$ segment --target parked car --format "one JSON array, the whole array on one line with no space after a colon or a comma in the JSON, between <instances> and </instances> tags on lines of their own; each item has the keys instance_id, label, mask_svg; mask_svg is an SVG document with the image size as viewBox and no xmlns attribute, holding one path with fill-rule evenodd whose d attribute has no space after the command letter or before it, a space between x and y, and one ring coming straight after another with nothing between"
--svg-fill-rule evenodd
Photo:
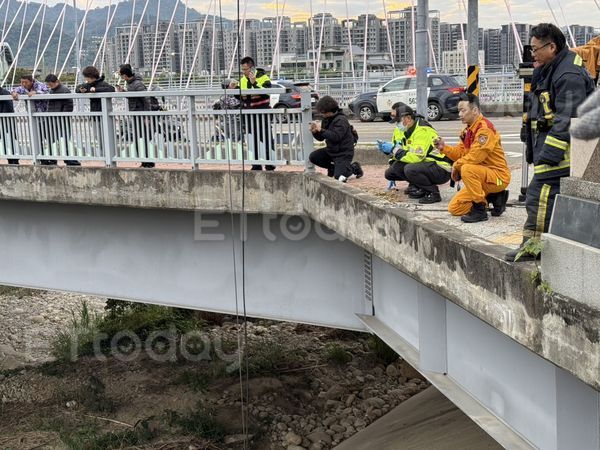
<instances>
[{"instance_id":1,"label":"parked car","mask_svg":"<svg viewBox=\"0 0 600 450\"><path fill-rule=\"evenodd\" d=\"M416 109L416 88L417 81L416 76L406 75L394 79L382 86L375 92L363 93L353 98L349 103L349 109L363 122L373 121L377 117L388 118L392 105L397 102L402 102ZM458 79L452 75L428 74L428 109L427 118L431 121L437 121L444 117L451 118L455 117L458 111L459 94L465 91L465 86L461 86Z\"/></svg>"},{"instance_id":2,"label":"parked car","mask_svg":"<svg viewBox=\"0 0 600 450\"><path fill-rule=\"evenodd\" d=\"M278 80L272 82L272 88L282 88L286 89L286 93L282 94L271 94L270 99L270 106L273 108L300 108L301 104L301 94L307 91L311 92L311 102L313 109L319 99L319 95L312 88L308 82L296 82L289 80Z\"/></svg>"}]
</instances>

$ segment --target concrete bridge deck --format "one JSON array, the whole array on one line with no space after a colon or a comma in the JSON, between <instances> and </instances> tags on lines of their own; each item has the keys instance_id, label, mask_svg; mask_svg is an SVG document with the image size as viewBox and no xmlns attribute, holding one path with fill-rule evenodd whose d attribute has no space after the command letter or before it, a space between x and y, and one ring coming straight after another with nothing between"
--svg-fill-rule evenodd
<instances>
[{"instance_id":1,"label":"concrete bridge deck","mask_svg":"<svg viewBox=\"0 0 600 450\"><path fill-rule=\"evenodd\" d=\"M492 327L506 337L572 375L572 381L565 382L557 372L555 393L539 393L551 396L557 418L580 405L581 398L589 398L589 409L597 415L588 419L598 432L598 392L600 385L600 309L551 293L541 292L530 280L535 267L532 263L509 264L501 259L507 247L456 227L456 219L447 217L442 211L421 211L359 189L360 183L341 184L318 174L307 174L299 171L253 172L214 170L191 171L85 167L72 169L32 166L13 167L3 166L0 170L0 204L9 205L12 201L160 210L287 215L304 215L336 232L384 263L398 270L459 308L449 307L448 314L458 317L465 311ZM455 343L454 351L468 359L470 349L481 358L496 358L496 344L486 348L471 335ZM517 427L517 431L539 448L563 448L564 437L547 439ZM379 334L392 336L394 316L387 322L367 315L361 318L365 325ZM581 434L573 424L578 422L567 420L560 433ZM571 391L567 402L563 387L577 381L585 383ZM407 361L419 364L419 355L406 346ZM508 367L504 376L519 377L521 367ZM511 448L526 448L509 439L502 444ZM507 412L508 405L489 407ZM503 439L484 426L501 444ZM520 226L521 216L512 220ZM475 421L481 426L485 425L485 419ZM420 363L424 364L424 356L421 348ZM461 383L469 385L468 376ZM516 232L514 225L507 234ZM402 349L405 341L395 347ZM486 226L495 227L490 220Z\"/></svg>"}]
</instances>

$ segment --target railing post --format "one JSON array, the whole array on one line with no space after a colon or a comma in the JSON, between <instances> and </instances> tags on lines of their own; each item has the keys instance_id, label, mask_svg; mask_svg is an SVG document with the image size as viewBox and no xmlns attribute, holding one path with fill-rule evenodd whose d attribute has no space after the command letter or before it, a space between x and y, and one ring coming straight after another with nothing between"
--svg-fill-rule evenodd
<instances>
[{"instance_id":1,"label":"railing post","mask_svg":"<svg viewBox=\"0 0 600 450\"><path fill-rule=\"evenodd\" d=\"M114 157L116 153L115 142L115 130L114 123L110 115L112 112L112 98L101 98L102 113L101 118L102 140L103 147L106 165L111 166L115 165L114 161Z\"/></svg>"},{"instance_id":2,"label":"railing post","mask_svg":"<svg viewBox=\"0 0 600 450\"><path fill-rule=\"evenodd\" d=\"M315 172L315 166L310 162L308 157L314 149L314 139L309 127L309 125L312 120L311 92L307 91L301 93L301 106L302 112L301 127L303 150L305 161L305 173L311 173Z\"/></svg>"},{"instance_id":3,"label":"railing post","mask_svg":"<svg viewBox=\"0 0 600 450\"><path fill-rule=\"evenodd\" d=\"M38 124L36 123L36 119L33 115L34 109L34 102L26 99L26 105L30 136L31 143L32 161L35 166L37 159L37 153L42 151L42 143L41 141Z\"/></svg>"},{"instance_id":4,"label":"railing post","mask_svg":"<svg viewBox=\"0 0 600 450\"><path fill-rule=\"evenodd\" d=\"M195 112L196 112L196 96L188 96L188 119L189 129L190 151L190 157L192 164L192 169L197 169L196 160L199 155L198 137L197 133L196 120L197 120Z\"/></svg>"}]
</instances>

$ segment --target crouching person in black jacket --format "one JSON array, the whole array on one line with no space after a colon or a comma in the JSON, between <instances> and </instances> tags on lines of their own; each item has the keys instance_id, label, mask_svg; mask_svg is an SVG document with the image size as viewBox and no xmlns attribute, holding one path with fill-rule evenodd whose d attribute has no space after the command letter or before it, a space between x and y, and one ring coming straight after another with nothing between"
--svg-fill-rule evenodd
<instances>
[{"instance_id":1,"label":"crouching person in black jacket","mask_svg":"<svg viewBox=\"0 0 600 450\"><path fill-rule=\"evenodd\" d=\"M354 155L354 148L356 141L352 127L336 101L331 96L323 96L316 105L317 111L323 115L324 119L320 122L313 122L309 125L315 139L326 142L326 147L312 152L309 156L310 162L319 167L327 169L327 175L345 183L350 176L354 175L358 178L362 177L363 173L360 163L352 162Z\"/></svg>"}]
</instances>

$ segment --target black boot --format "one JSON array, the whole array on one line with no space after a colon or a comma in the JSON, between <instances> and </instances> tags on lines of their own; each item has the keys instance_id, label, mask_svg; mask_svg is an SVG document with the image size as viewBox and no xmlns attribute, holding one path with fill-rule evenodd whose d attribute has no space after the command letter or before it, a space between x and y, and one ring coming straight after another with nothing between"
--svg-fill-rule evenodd
<instances>
[{"instance_id":1,"label":"black boot","mask_svg":"<svg viewBox=\"0 0 600 450\"><path fill-rule=\"evenodd\" d=\"M8 159L8 164L14 165L18 165L19 164L19 160L17 159Z\"/></svg>"},{"instance_id":2,"label":"black boot","mask_svg":"<svg viewBox=\"0 0 600 450\"><path fill-rule=\"evenodd\" d=\"M261 165L252 165L251 170L254 171L262 171L263 169Z\"/></svg>"},{"instance_id":3,"label":"black boot","mask_svg":"<svg viewBox=\"0 0 600 450\"><path fill-rule=\"evenodd\" d=\"M404 190L404 194L407 195L409 195L414 192L418 190L418 188L413 184L409 183L409 186Z\"/></svg>"},{"instance_id":4,"label":"black boot","mask_svg":"<svg viewBox=\"0 0 600 450\"><path fill-rule=\"evenodd\" d=\"M419 199L419 204L430 204L437 203L442 201L441 195L437 192L428 192L427 195Z\"/></svg>"},{"instance_id":5,"label":"black boot","mask_svg":"<svg viewBox=\"0 0 600 450\"><path fill-rule=\"evenodd\" d=\"M153 168L155 167L155 163L153 162L142 162L141 165L142 168Z\"/></svg>"},{"instance_id":6,"label":"black boot","mask_svg":"<svg viewBox=\"0 0 600 450\"><path fill-rule=\"evenodd\" d=\"M265 165L265 170L268 171L274 171L276 167L272 165Z\"/></svg>"},{"instance_id":7,"label":"black boot","mask_svg":"<svg viewBox=\"0 0 600 450\"><path fill-rule=\"evenodd\" d=\"M529 238L523 238L522 244L516 249L510 251L506 253L504 259L510 262L518 262L533 261L540 258L540 254L535 255L528 253L523 253L517 261L516 259L517 255L522 252L522 251L527 244Z\"/></svg>"},{"instance_id":8,"label":"black boot","mask_svg":"<svg viewBox=\"0 0 600 450\"><path fill-rule=\"evenodd\" d=\"M419 188L417 188L417 189L408 194L409 198L414 199L420 199L426 196L427 195L427 191L425 191Z\"/></svg>"},{"instance_id":9,"label":"black boot","mask_svg":"<svg viewBox=\"0 0 600 450\"><path fill-rule=\"evenodd\" d=\"M505 211L507 202L509 197L509 193L508 189L498 193L490 194L486 197L487 202L492 204L493 208L491 214L493 217L498 217Z\"/></svg>"},{"instance_id":10,"label":"black boot","mask_svg":"<svg viewBox=\"0 0 600 450\"><path fill-rule=\"evenodd\" d=\"M364 174L364 172L361 166L358 162L353 162L351 165L352 172L356 177L357 179L361 178Z\"/></svg>"},{"instance_id":11,"label":"black boot","mask_svg":"<svg viewBox=\"0 0 600 450\"><path fill-rule=\"evenodd\" d=\"M473 203L472 209L471 209L470 213L461 217L461 220L466 223L474 223L488 220L488 217L486 209L487 205L484 203Z\"/></svg>"}]
</instances>

